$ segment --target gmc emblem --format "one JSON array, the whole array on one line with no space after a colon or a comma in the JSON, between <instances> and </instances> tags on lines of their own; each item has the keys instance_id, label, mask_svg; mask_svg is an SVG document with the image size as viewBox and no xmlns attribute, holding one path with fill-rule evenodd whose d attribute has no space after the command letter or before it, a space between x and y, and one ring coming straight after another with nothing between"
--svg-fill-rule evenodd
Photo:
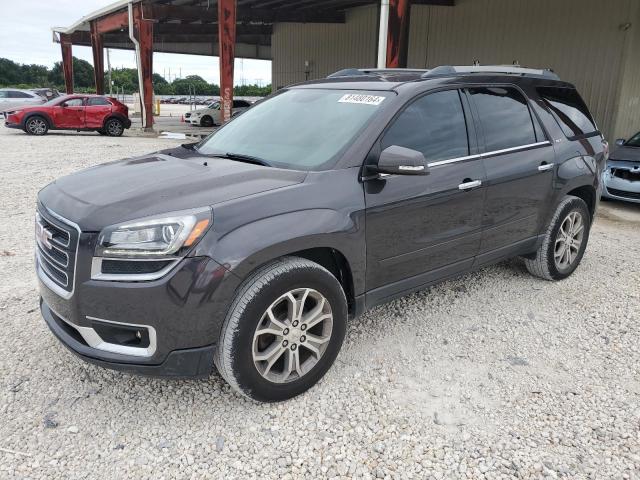
<instances>
[{"instance_id":1,"label":"gmc emblem","mask_svg":"<svg viewBox=\"0 0 640 480\"><path fill-rule=\"evenodd\" d=\"M52 232L45 227L39 223L36 223L36 238L41 245L46 246L50 250L53 248L51 242L53 236Z\"/></svg>"}]
</instances>

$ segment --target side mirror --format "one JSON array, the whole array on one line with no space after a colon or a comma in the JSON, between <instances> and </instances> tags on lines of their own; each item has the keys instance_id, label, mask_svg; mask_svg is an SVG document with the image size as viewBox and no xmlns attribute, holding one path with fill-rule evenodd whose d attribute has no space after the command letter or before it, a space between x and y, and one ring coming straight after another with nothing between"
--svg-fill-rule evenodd
<instances>
[{"instance_id":1,"label":"side mirror","mask_svg":"<svg viewBox=\"0 0 640 480\"><path fill-rule=\"evenodd\" d=\"M427 175L429 172L427 162L423 153L415 150L393 145L382 151L379 158L377 166L372 166L374 171L378 173L400 175Z\"/></svg>"},{"instance_id":2,"label":"side mirror","mask_svg":"<svg viewBox=\"0 0 640 480\"><path fill-rule=\"evenodd\" d=\"M616 140L615 143L618 146L623 146L626 141L625 139L621 138L620 138Z\"/></svg>"}]
</instances>

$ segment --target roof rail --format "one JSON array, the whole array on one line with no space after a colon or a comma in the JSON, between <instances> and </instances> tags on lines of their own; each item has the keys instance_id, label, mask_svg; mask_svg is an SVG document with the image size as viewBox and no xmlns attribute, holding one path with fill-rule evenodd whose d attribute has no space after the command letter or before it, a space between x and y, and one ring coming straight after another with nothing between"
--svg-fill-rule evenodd
<instances>
[{"instance_id":1,"label":"roof rail","mask_svg":"<svg viewBox=\"0 0 640 480\"><path fill-rule=\"evenodd\" d=\"M424 69L389 68L383 69L374 68L366 69L359 69L352 68L341 70L329 75L327 78L350 77L357 76L378 76L407 74L420 75L427 73L430 70Z\"/></svg>"},{"instance_id":2,"label":"roof rail","mask_svg":"<svg viewBox=\"0 0 640 480\"><path fill-rule=\"evenodd\" d=\"M461 75L479 73L489 74L491 73L517 75L529 77L543 78L553 80L560 80L559 76L550 69L533 69L510 65L474 65L472 66L439 66L432 69L423 74L421 78L429 78L441 76L446 76Z\"/></svg>"}]
</instances>

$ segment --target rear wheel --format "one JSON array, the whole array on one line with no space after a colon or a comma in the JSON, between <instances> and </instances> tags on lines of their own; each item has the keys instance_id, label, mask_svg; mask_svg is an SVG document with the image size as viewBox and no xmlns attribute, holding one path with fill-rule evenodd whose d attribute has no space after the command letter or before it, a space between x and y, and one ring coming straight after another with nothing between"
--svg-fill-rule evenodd
<instances>
[{"instance_id":1,"label":"rear wheel","mask_svg":"<svg viewBox=\"0 0 640 480\"><path fill-rule=\"evenodd\" d=\"M316 263L298 257L286 257L269 264L255 272L239 290L227 316L216 351L215 363L222 376L234 389L254 400L270 402L289 399L307 390L320 380L332 365L341 347L346 330L347 304L344 292L338 280L328 271Z\"/></svg>"},{"instance_id":2,"label":"rear wheel","mask_svg":"<svg viewBox=\"0 0 640 480\"><path fill-rule=\"evenodd\" d=\"M25 130L27 134L40 136L45 135L48 131L49 127L46 119L40 116L33 116L28 118L25 124Z\"/></svg>"},{"instance_id":3,"label":"rear wheel","mask_svg":"<svg viewBox=\"0 0 640 480\"><path fill-rule=\"evenodd\" d=\"M531 274L547 280L560 280L568 277L574 272L582 260L588 241L591 224L591 217L588 207L582 199L572 196L567 196L559 205L546 231L543 242L533 258L525 258L526 267Z\"/></svg>"},{"instance_id":4,"label":"rear wheel","mask_svg":"<svg viewBox=\"0 0 640 480\"><path fill-rule=\"evenodd\" d=\"M105 123L104 130L108 136L118 137L122 135L124 131L124 124L120 119L116 118L111 118Z\"/></svg>"}]
</instances>

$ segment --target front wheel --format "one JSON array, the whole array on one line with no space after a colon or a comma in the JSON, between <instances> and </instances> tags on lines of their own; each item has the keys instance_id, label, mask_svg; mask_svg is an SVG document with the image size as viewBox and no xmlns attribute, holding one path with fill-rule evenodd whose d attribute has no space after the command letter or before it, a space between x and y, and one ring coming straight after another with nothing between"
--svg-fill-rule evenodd
<instances>
[{"instance_id":1,"label":"front wheel","mask_svg":"<svg viewBox=\"0 0 640 480\"><path fill-rule=\"evenodd\" d=\"M347 301L340 283L329 271L314 262L296 257L287 257L268 264L257 271L243 284L236 296L225 321L216 351L215 363L221 375L234 389L254 400L268 402L286 400L302 393L318 382L330 368L338 354L345 336L347 317Z\"/></svg>"},{"instance_id":2,"label":"front wheel","mask_svg":"<svg viewBox=\"0 0 640 480\"><path fill-rule=\"evenodd\" d=\"M202 117L200 121L200 125L203 127L210 127L214 126L214 122L212 117L208 115L206 115Z\"/></svg>"},{"instance_id":3,"label":"front wheel","mask_svg":"<svg viewBox=\"0 0 640 480\"><path fill-rule=\"evenodd\" d=\"M572 196L567 196L559 205L547 229L541 246L532 258L525 258L526 267L531 274L547 280L561 280L571 275L576 269L582 260L588 241L591 224L591 215L586 204L582 199Z\"/></svg>"},{"instance_id":4,"label":"front wheel","mask_svg":"<svg viewBox=\"0 0 640 480\"><path fill-rule=\"evenodd\" d=\"M33 116L26 120L25 126L25 130L27 134L39 136L44 135L48 132L49 127L47 121L43 117L37 116Z\"/></svg>"},{"instance_id":5,"label":"front wheel","mask_svg":"<svg viewBox=\"0 0 640 480\"><path fill-rule=\"evenodd\" d=\"M124 131L124 125L122 121L116 118L111 118L105 123L104 130L108 136L118 137L122 135Z\"/></svg>"}]
</instances>

